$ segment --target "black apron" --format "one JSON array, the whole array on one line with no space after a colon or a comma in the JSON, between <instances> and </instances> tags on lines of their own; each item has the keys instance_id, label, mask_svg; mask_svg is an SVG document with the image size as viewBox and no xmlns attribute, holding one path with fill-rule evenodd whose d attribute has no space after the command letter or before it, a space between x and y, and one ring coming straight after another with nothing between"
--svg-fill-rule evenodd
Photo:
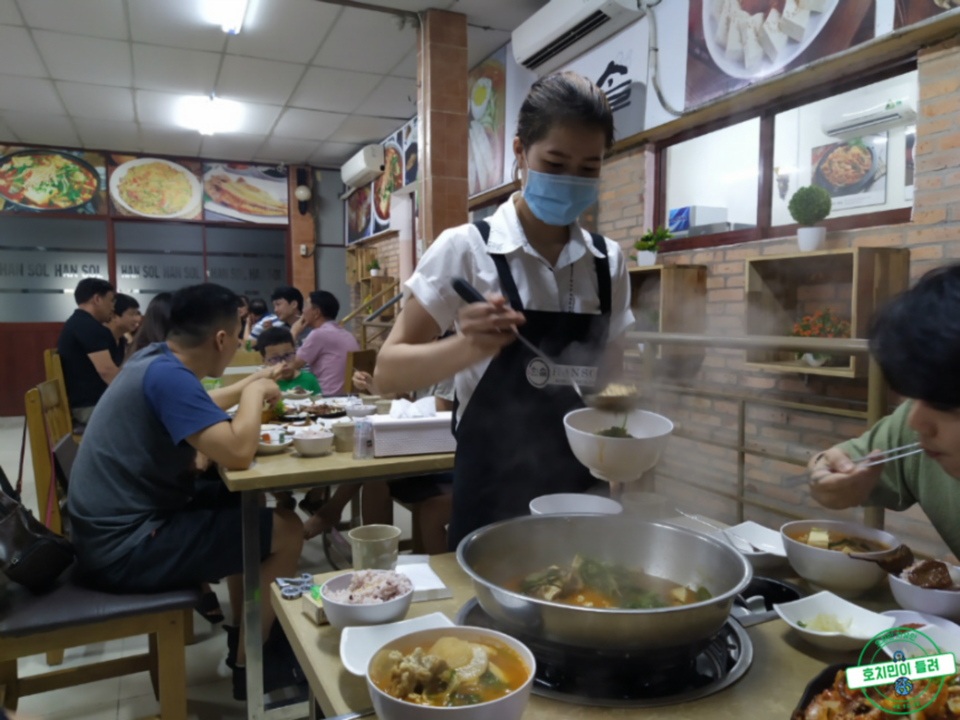
<instances>
[{"instance_id":1,"label":"black apron","mask_svg":"<svg viewBox=\"0 0 960 720\"><path fill-rule=\"evenodd\" d=\"M490 523L528 514L530 501L544 494L584 492L597 482L574 456L568 445L563 424L565 414L584 405L571 385L550 383L550 370L533 352L517 341L504 348L489 364L456 427L457 447L455 459L452 514L447 543L452 551L466 535ZM604 237L592 234L593 244L604 255L595 258L601 314L534 311L524 309L505 255L492 253L503 293L512 308L523 313L527 321L518 330L548 356L568 367L596 368L607 342L611 308L611 278ZM485 242L489 239L490 226L486 222L475 223ZM455 398L454 424L458 405Z\"/></svg>"}]
</instances>

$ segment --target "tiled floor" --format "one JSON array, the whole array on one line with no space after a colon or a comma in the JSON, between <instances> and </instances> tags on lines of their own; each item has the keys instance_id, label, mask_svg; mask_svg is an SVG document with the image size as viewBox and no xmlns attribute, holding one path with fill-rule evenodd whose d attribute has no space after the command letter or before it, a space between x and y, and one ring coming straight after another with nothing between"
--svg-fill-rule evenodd
<instances>
[{"instance_id":1,"label":"tiled floor","mask_svg":"<svg viewBox=\"0 0 960 720\"><path fill-rule=\"evenodd\" d=\"M20 701L19 712L32 720L136 720L157 714L159 709L146 672L100 682L24 698ZM225 632L219 627L213 627L195 614L196 643L185 650L189 720L240 720L246 717L246 706L233 700L230 675L219 675L226 652ZM67 650L63 668L142 653L148 648L146 635L119 641ZM16 480L23 424L23 418L0 418L0 464L13 484ZM300 569L315 573L325 572L330 569L323 555L319 540L306 543ZM23 499L26 506L36 511L36 497L29 450L25 458ZM43 655L20 660L19 668L21 677L48 670ZM409 516L397 506L395 519L409 537ZM229 615L225 583L216 588L222 606Z\"/></svg>"}]
</instances>

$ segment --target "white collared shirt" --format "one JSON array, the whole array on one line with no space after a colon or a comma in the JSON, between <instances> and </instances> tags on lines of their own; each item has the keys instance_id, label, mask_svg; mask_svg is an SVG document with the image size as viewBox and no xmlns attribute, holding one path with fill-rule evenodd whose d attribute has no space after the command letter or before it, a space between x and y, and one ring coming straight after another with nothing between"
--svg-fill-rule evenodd
<instances>
[{"instance_id":1,"label":"white collared shirt","mask_svg":"<svg viewBox=\"0 0 960 720\"><path fill-rule=\"evenodd\" d=\"M595 260L602 255L594 246L590 234L575 223L570 226L570 240L563 248L556 264L552 266L527 241L514 206L515 194L486 220L490 226L489 243L485 244L478 230L471 223L444 231L424 254L406 287L443 330L452 327L463 302L451 287L452 278L459 277L466 279L482 294L503 293L492 254L505 254L525 310L600 314L600 305ZM635 321L630 306L630 287L626 263L620 247L616 242L605 239L611 274L612 296L608 342L618 340ZM457 374L455 384L460 417L490 362L486 360Z\"/></svg>"}]
</instances>

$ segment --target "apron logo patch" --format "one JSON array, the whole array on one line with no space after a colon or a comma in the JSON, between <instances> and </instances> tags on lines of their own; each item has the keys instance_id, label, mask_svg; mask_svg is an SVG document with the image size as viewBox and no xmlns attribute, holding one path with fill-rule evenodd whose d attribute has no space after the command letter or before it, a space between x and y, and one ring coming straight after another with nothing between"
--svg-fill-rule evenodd
<instances>
[{"instance_id":1,"label":"apron logo patch","mask_svg":"<svg viewBox=\"0 0 960 720\"><path fill-rule=\"evenodd\" d=\"M548 385L560 385L571 386L571 377L582 387L591 387L596 384L597 367L556 365L551 373L551 368L542 359L535 357L528 362L526 369L526 376L529 383L538 390Z\"/></svg>"}]
</instances>

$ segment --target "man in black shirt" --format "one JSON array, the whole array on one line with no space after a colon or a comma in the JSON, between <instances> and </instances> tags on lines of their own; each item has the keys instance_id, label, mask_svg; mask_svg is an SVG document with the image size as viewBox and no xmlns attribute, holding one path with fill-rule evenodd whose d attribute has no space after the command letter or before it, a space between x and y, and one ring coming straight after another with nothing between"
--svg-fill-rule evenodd
<instances>
[{"instance_id":1,"label":"man in black shirt","mask_svg":"<svg viewBox=\"0 0 960 720\"><path fill-rule=\"evenodd\" d=\"M57 348L62 364L67 394L73 418L76 422L84 424L88 423L96 403L120 370L111 356L117 347L112 334L105 324L113 318L115 289L108 281L97 278L84 278L78 285L74 293L78 308L65 324L58 339Z\"/></svg>"},{"instance_id":2,"label":"man in black shirt","mask_svg":"<svg viewBox=\"0 0 960 720\"><path fill-rule=\"evenodd\" d=\"M123 365L130 337L140 325L142 318L138 301L129 295L117 293L114 299L114 307L113 316L107 324L116 344L111 353L114 363L119 367Z\"/></svg>"}]
</instances>

